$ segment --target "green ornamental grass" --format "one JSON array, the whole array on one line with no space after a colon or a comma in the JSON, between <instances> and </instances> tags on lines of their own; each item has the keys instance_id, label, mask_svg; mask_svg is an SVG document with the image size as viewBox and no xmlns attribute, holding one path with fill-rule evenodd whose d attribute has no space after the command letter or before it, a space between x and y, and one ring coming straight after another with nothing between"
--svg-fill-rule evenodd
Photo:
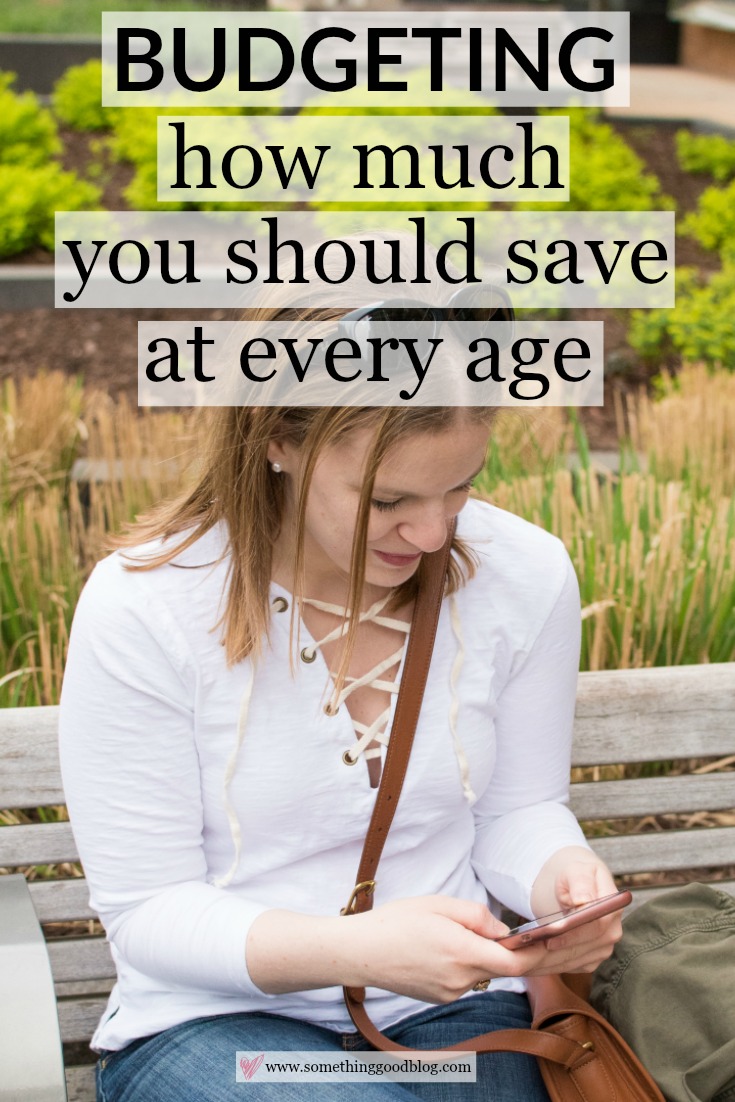
<instances>
[{"instance_id":1,"label":"green ornamental grass","mask_svg":"<svg viewBox=\"0 0 735 1102\"><path fill-rule=\"evenodd\" d=\"M583 610L583 669L735 661L735 374L701 368L684 370L675 381L661 380L655 401L644 394L629 402L625 417L632 436L621 452L621 475L597 470L580 425L562 409L499 412L494 426L488 465L476 492L557 534L568 548L579 577ZM59 374L4 384L0 399L0 670L0 706L56 703L58 698L72 612L87 573L104 551L106 537L157 501L189 485L196 454L197 411L140 413L127 403L84 391ZM105 462L115 478L81 483L70 478L74 458ZM574 446L579 468L571 470L567 456Z\"/></svg>"}]
</instances>

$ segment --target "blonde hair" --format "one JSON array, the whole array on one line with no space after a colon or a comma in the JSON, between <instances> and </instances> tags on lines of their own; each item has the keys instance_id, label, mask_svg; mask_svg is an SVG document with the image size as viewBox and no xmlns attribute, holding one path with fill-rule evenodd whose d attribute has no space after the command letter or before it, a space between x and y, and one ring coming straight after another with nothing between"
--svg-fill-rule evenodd
<instances>
[{"instance_id":1,"label":"blonde hair","mask_svg":"<svg viewBox=\"0 0 735 1102\"><path fill-rule=\"evenodd\" d=\"M235 406L206 411L209 419L199 478L194 490L155 507L109 543L108 547L122 549L157 540L167 543L184 532L183 538L144 558L129 558L125 568L142 572L169 563L222 521L228 533L223 558L229 554L226 604L213 630L221 626L228 666L259 654L271 627L269 598L274 549L282 527L285 497L283 476L274 473L266 455L272 440L286 440L301 449L302 463L295 515L294 605L304 594L304 537L307 500L314 469L322 453L356 430L373 430L373 442L366 459L353 539L347 610L360 610L365 582L366 545L374 482L378 468L392 446L416 434L445 431L460 417L488 423L493 411L483 407L249 407ZM292 309L287 300L300 292L287 287L276 292L280 300L276 306L273 293L254 313L254 319L332 321L346 311L328 308L306 311ZM446 593L453 593L475 572L476 560L462 539L454 537ZM388 608L396 609L416 596L426 571L422 560L415 574L396 589ZM350 618L336 681L337 689L343 687L359 624L357 615ZM361 288L363 299L376 289Z\"/></svg>"}]
</instances>

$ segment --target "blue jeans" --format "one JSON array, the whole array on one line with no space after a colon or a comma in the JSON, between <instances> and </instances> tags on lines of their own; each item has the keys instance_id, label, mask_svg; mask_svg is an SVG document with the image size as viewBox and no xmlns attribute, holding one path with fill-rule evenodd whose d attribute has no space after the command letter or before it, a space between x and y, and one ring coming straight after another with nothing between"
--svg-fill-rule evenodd
<instances>
[{"instance_id":1,"label":"blue jeans","mask_svg":"<svg viewBox=\"0 0 735 1102\"><path fill-rule=\"evenodd\" d=\"M311 1082L239 1083L235 1082L235 1051L272 1051L317 1050L343 1054L372 1048L357 1032L338 1033L310 1023L267 1013L235 1013L188 1021L153 1036L138 1039L119 1051L101 1053L96 1070L97 1102L226 1102L248 1098L261 1102L397 1102L471 1102L550 1102L534 1057L512 1053L478 1054L476 1082L349 1083L345 1081L334 1084ZM531 1016L526 996L504 992L487 992L428 1009L404 1019L384 1031L394 1040L413 1049L442 1048L489 1030L529 1027Z\"/></svg>"}]
</instances>

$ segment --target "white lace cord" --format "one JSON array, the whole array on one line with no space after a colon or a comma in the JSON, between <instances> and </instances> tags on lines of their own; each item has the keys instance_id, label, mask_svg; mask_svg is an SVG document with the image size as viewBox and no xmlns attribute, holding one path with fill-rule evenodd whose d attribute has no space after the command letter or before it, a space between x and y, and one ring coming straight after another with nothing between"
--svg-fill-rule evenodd
<instances>
[{"instance_id":1,"label":"white lace cord","mask_svg":"<svg viewBox=\"0 0 735 1102\"><path fill-rule=\"evenodd\" d=\"M354 762L362 753L366 759L382 756L380 746L368 748L373 740L384 746L388 745L389 737L384 729L391 712L390 704L373 722L369 727L359 721L353 719L353 727L360 737L348 753ZM330 708L337 710L352 692L363 685L369 683L374 687L396 695L400 689L397 683L380 679L380 674L401 661L405 647L405 640L403 645L392 655L360 678L347 677L348 683L335 700L330 701Z\"/></svg>"},{"instance_id":2,"label":"white lace cord","mask_svg":"<svg viewBox=\"0 0 735 1102\"><path fill-rule=\"evenodd\" d=\"M466 800L471 806L477 798L471 786L469 772L469 765L457 729L457 721L459 709L458 682L465 655L465 648L461 630L461 624L455 595L451 594L449 599L451 624L458 644L458 650L451 670L450 681L452 696L449 719L453 743L460 771L463 791Z\"/></svg>"},{"instance_id":3,"label":"white lace cord","mask_svg":"<svg viewBox=\"0 0 735 1102\"><path fill-rule=\"evenodd\" d=\"M341 617L343 622L320 640L314 642L313 647L320 647L346 634L351 616L351 611L341 606L328 603L309 598L302 598L300 602ZM378 624L398 630L408 634L411 626L403 621L378 615L393 594L389 593L360 614L358 622L373 621Z\"/></svg>"},{"instance_id":4,"label":"white lace cord","mask_svg":"<svg viewBox=\"0 0 735 1102\"><path fill-rule=\"evenodd\" d=\"M229 787L235 772L240 751L244 738L245 729L254 685L255 663L251 659L249 677L242 697L238 721L236 743L226 767L223 783L223 802L229 825L234 848L234 858L230 869L221 877L216 878L213 882L214 887L225 887L231 882L240 862L242 846L242 836L240 823L229 798Z\"/></svg>"},{"instance_id":5,"label":"white lace cord","mask_svg":"<svg viewBox=\"0 0 735 1102\"><path fill-rule=\"evenodd\" d=\"M254 685L255 664L251 659L249 676L242 696L237 728L236 742L226 767L223 782L223 802L229 825L234 848L234 857L230 869L212 882L215 887L225 887L232 881L240 862L242 846L242 833L239 821L229 798L229 787L235 772L244 737ZM458 643L458 652L454 661L450 677L452 696L449 720L453 744L459 767L464 795L470 805L477 799L470 784L468 763L456 728L459 706L457 683L464 659L465 650L455 596L449 597L451 625ZM400 687L396 682L381 680L380 675L402 659L407 639L396 652L359 678L347 677L348 683L329 705L336 710L353 691L367 683L395 695ZM354 762L361 754L367 759L381 756L380 747L367 748L373 740L387 747L389 737L386 731L379 728L387 722L391 709L389 705L369 727L357 721L353 721L354 730L361 736L349 752ZM360 615L360 622L368 620L402 631L406 637L410 631L410 624L387 617L380 617L380 611L390 598L389 594ZM350 613L342 607L304 597L303 602L349 620ZM314 649L343 635L348 628L344 620L338 627L313 644Z\"/></svg>"},{"instance_id":6,"label":"white lace cord","mask_svg":"<svg viewBox=\"0 0 735 1102\"><path fill-rule=\"evenodd\" d=\"M348 676L344 686L337 695L333 694L327 706L330 714L334 714L350 695L362 686L368 685L396 695L400 686L394 681L382 680L381 675L387 670L401 662L406 644L405 637L401 647L388 657L358 678ZM367 759L381 756L380 746L369 747L373 741L387 747L388 736L384 728L392 709L389 705L369 726L353 719L354 731L360 736L348 752L353 763L362 755ZM348 629L351 612L344 607L304 597L303 603L341 617L342 621L339 626L312 644L311 651L320 648L326 643L343 636ZM411 624L379 614L393 595L389 593L359 615L359 623L368 621L400 631L407 637Z\"/></svg>"}]
</instances>

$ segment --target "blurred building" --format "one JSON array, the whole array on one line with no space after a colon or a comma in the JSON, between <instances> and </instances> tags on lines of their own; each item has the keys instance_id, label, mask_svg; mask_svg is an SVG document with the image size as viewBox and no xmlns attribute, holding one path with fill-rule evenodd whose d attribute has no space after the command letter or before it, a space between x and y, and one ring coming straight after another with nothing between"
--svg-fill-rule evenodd
<instances>
[{"instance_id":1,"label":"blurred building","mask_svg":"<svg viewBox=\"0 0 735 1102\"><path fill-rule=\"evenodd\" d=\"M669 16L681 26L679 60L686 67L713 75L735 77L735 0L671 0L669 7Z\"/></svg>"}]
</instances>

